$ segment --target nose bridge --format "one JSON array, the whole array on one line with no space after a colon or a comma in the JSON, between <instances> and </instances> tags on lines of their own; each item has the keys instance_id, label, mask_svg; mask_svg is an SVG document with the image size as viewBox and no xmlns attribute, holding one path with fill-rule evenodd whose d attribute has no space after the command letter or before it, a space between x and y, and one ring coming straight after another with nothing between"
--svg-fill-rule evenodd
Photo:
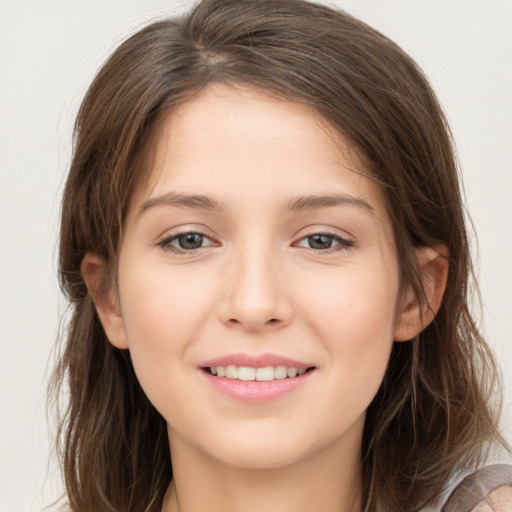
<instances>
[{"instance_id":1,"label":"nose bridge","mask_svg":"<svg viewBox=\"0 0 512 512\"><path fill-rule=\"evenodd\" d=\"M264 241L260 239L249 242L234 250L229 262L226 277L226 287L223 308L223 320L231 325L241 325L250 331L282 325L288 321L291 313L291 309L287 297L287 292L283 286L282 278L281 259L272 248L272 242L268 239Z\"/></svg>"}]
</instances>

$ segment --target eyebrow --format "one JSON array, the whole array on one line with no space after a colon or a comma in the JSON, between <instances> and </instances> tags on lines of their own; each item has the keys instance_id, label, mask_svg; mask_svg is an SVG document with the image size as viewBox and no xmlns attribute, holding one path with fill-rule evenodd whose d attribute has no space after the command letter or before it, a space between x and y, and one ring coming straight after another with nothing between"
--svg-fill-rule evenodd
<instances>
[{"instance_id":1,"label":"eyebrow","mask_svg":"<svg viewBox=\"0 0 512 512\"><path fill-rule=\"evenodd\" d=\"M359 207L374 213L375 209L370 204L361 198L346 194L329 194L327 195L302 195L291 198L286 204L285 208L294 212L299 212L324 208L343 205L347 205Z\"/></svg>"},{"instance_id":2,"label":"eyebrow","mask_svg":"<svg viewBox=\"0 0 512 512\"><path fill-rule=\"evenodd\" d=\"M293 197L284 203L284 209L293 212L300 212L338 206L346 205L359 207L371 212L376 211L370 204L361 198L347 194L328 194L326 195L301 195ZM143 203L138 214L141 215L146 211L157 206L172 206L211 211L223 211L226 209L224 204L210 197L203 195L191 195L174 192L168 192L168 193L149 199Z\"/></svg>"},{"instance_id":3,"label":"eyebrow","mask_svg":"<svg viewBox=\"0 0 512 512\"><path fill-rule=\"evenodd\" d=\"M222 211L225 209L223 205L212 198L202 195L190 195L173 192L168 192L168 193L152 198L151 198L144 202L140 209L139 214L140 215L149 209L159 206L173 206L212 211Z\"/></svg>"}]
</instances>

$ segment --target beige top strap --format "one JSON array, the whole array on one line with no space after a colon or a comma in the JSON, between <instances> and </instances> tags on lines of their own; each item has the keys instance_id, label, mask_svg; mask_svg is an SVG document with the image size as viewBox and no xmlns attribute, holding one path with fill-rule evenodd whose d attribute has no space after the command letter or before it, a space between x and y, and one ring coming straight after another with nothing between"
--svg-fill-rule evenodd
<instances>
[{"instance_id":1,"label":"beige top strap","mask_svg":"<svg viewBox=\"0 0 512 512\"><path fill-rule=\"evenodd\" d=\"M507 485L512 486L512 466L504 464L498 464L487 466L466 477L451 494L441 512L470 512L493 491L498 488Z\"/></svg>"}]
</instances>

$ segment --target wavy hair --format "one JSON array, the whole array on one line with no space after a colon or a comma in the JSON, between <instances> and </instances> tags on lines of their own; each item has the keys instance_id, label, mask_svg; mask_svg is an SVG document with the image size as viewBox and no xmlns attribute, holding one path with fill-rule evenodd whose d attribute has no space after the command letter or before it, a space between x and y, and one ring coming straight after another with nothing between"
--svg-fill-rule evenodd
<instances>
[{"instance_id":1,"label":"wavy hair","mask_svg":"<svg viewBox=\"0 0 512 512\"><path fill-rule=\"evenodd\" d=\"M62 203L59 262L60 285L70 304L70 312L49 394L55 404L65 396L57 436L66 487L66 508L73 511L159 512L172 474L166 423L145 396L134 373L129 351L118 350L108 342L79 269L86 251L96 253L109 263L111 272L105 278L105 290L113 280L126 208L137 177L143 171L144 151L155 137L162 115L214 82L247 86L309 105L350 143L368 173L380 186L394 228L401 283L412 286L419 301L425 300L414 248L445 244L449 252L449 276L443 303L434 321L415 339L394 345L385 378L367 413L362 446L364 509L413 512L437 501L452 474L478 465L491 441L500 440L492 405L497 382L495 362L469 311L470 295L475 288L457 166L447 121L427 80L413 60L388 38L342 11L303 0L203 0L185 15L152 23L123 42L98 72L79 110L74 133L74 151Z\"/></svg>"}]
</instances>

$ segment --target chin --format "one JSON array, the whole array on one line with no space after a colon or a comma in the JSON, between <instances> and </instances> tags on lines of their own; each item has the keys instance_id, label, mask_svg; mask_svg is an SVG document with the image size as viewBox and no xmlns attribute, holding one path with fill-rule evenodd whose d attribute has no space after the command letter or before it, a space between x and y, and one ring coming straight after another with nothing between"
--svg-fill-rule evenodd
<instances>
[{"instance_id":1,"label":"chin","mask_svg":"<svg viewBox=\"0 0 512 512\"><path fill-rule=\"evenodd\" d=\"M242 429L237 432L231 432L218 436L216 442L212 442L207 449L211 456L220 462L228 466L240 469L277 469L290 466L309 456L316 450L321 449L313 440L308 440L307 432L291 432L286 429L275 431L264 432L264 429L260 428L249 431Z\"/></svg>"},{"instance_id":2,"label":"chin","mask_svg":"<svg viewBox=\"0 0 512 512\"><path fill-rule=\"evenodd\" d=\"M213 455L224 465L238 469L255 470L267 470L284 468L293 465L301 460L304 456L301 450L296 447L293 449L288 449L272 450L267 447L256 446L255 445L242 447Z\"/></svg>"}]
</instances>

